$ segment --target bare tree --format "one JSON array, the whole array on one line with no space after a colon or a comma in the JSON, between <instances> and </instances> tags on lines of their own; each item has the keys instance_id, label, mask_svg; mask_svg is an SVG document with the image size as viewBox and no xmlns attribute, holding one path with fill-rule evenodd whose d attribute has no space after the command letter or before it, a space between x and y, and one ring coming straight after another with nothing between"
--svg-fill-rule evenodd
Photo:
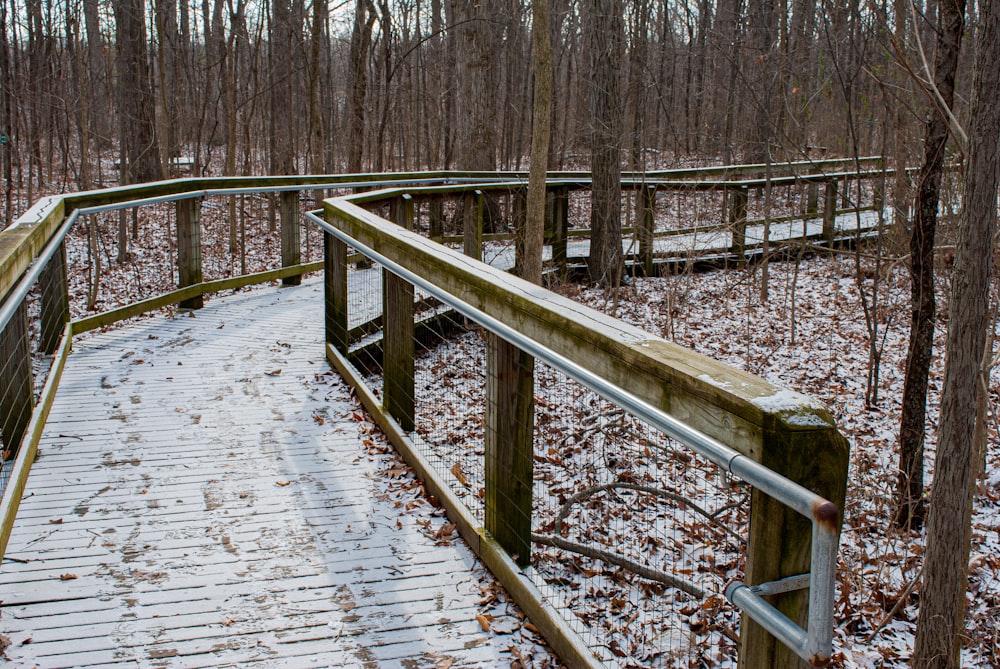
<instances>
[{"instance_id":1,"label":"bare tree","mask_svg":"<svg viewBox=\"0 0 1000 669\"><path fill-rule=\"evenodd\" d=\"M958 669L965 612L972 504L974 444L980 377L989 320L989 288L991 279L993 245L984 241L995 239L1000 165L997 128L1000 124L1000 8L998 0L980 0L969 143L963 194L963 211L953 275L938 440L927 532L927 539L913 667L922 668Z\"/></svg>"},{"instance_id":2,"label":"bare tree","mask_svg":"<svg viewBox=\"0 0 1000 669\"><path fill-rule=\"evenodd\" d=\"M923 469L927 387L933 347L934 326L936 319L936 301L934 291L934 249L941 181L949 135L949 114L954 98L955 79L964 27L965 0L938 0L938 25L933 84L936 94L925 124L924 157L919 175L915 216L910 235L911 315L910 334L901 411L899 440L900 448L897 488L898 508L895 522L901 526L922 524L924 511L922 501L924 484Z\"/></svg>"},{"instance_id":3,"label":"bare tree","mask_svg":"<svg viewBox=\"0 0 1000 669\"><path fill-rule=\"evenodd\" d=\"M154 115L156 106L149 72L144 0L115 0L116 36L118 47L118 109L122 160L121 165L123 183L135 183L161 179L163 175Z\"/></svg>"},{"instance_id":4,"label":"bare tree","mask_svg":"<svg viewBox=\"0 0 1000 669\"><path fill-rule=\"evenodd\" d=\"M552 104L552 54L549 31L548 10L548 0L532 0L532 36L535 72L531 146L531 157L525 228L521 236L522 241L519 247L524 250L516 263L522 277L540 284L542 279L542 248L543 244L546 195L546 180L548 161Z\"/></svg>"},{"instance_id":5,"label":"bare tree","mask_svg":"<svg viewBox=\"0 0 1000 669\"><path fill-rule=\"evenodd\" d=\"M589 261L590 278L594 282L606 287L619 286L623 269L621 221L621 173L623 113L619 81L624 49L623 0L589 0L591 115L591 164L592 178L591 245Z\"/></svg>"}]
</instances>

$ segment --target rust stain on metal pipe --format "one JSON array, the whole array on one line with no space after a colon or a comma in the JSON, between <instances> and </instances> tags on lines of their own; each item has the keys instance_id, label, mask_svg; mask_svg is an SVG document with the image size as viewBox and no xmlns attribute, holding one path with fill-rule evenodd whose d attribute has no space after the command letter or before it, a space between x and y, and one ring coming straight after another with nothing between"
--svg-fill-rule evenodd
<instances>
[{"instance_id":1,"label":"rust stain on metal pipe","mask_svg":"<svg viewBox=\"0 0 1000 669\"><path fill-rule=\"evenodd\" d=\"M813 517L816 522L836 533L839 528L839 511L836 505L831 502L825 500L813 504Z\"/></svg>"}]
</instances>

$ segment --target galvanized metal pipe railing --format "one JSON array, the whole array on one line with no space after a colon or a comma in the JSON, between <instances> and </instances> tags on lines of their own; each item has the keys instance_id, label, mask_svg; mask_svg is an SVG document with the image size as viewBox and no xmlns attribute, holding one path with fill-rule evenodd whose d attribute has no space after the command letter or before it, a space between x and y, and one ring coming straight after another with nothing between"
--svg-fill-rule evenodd
<instances>
[{"instance_id":1,"label":"galvanized metal pipe railing","mask_svg":"<svg viewBox=\"0 0 1000 669\"><path fill-rule=\"evenodd\" d=\"M306 217L326 232L410 283L438 299L462 315L575 380L721 467L788 506L812 522L812 567L808 581L810 596L808 629L804 630L767 602L750 587L741 582L732 583L725 591L726 598L750 616L803 659L816 664L824 663L832 655L833 608L838 544L839 512L837 506L813 492L778 474L606 380L488 314L459 299L436 284L409 270L327 222L318 212L308 212ZM326 201L349 217L360 213L352 203L353 196ZM407 233L400 228L401 237Z\"/></svg>"}]
</instances>

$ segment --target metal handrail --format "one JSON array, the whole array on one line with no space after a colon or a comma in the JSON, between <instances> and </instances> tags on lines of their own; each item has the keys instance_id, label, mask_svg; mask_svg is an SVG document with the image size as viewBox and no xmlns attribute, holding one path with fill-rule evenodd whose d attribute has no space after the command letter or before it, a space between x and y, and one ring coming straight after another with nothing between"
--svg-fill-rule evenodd
<instances>
[{"instance_id":1,"label":"metal handrail","mask_svg":"<svg viewBox=\"0 0 1000 669\"><path fill-rule=\"evenodd\" d=\"M767 602L752 587L737 581L726 587L725 597L806 661L819 664L832 655L833 609L838 542L839 511L833 503L664 412L460 299L398 264L330 224L317 211L305 212L305 217L338 239L495 334L645 421L668 436L684 444L707 459L791 508L812 522L812 568L809 575L809 629L804 630ZM357 215L351 209L353 196L325 200L328 204L348 216ZM451 253L450 249L442 247L441 253ZM400 227L400 238L408 233ZM479 262L464 257L467 262Z\"/></svg>"}]
</instances>

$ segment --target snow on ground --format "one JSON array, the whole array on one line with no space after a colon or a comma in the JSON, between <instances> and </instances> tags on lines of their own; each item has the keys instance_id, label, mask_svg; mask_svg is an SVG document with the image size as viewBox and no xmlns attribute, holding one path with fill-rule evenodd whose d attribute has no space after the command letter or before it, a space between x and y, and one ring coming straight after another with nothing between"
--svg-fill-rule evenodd
<instances>
[{"instance_id":1,"label":"snow on ground","mask_svg":"<svg viewBox=\"0 0 1000 669\"><path fill-rule=\"evenodd\" d=\"M877 342L881 360L877 377L878 399L865 402L869 355L868 338L857 279L859 271L870 302L874 271L868 259L857 265L853 254L769 264L770 300L760 302L760 268L629 280L616 299L601 290L566 287L581 301L775 383L826 402L852 446L849 492L841 549L835 644L846 667L907 667L913 643L919 595L918 583L904 605L893 608L919 575L925 535L895 530L890 523L897 462L896 444L909 324L909 281L904 265L892 266L879 289ZM1000 646L995 622L1000 615L1000 446L995 411L1000 393L1000 370L993 369L990 386L991 419L986 474L975 500L967 621L969 641L963 655L963 666L1000 667ZM931 479L942 376L944 335L947 306L947 276L939 280L939 313L934 360L929 387L926 468Z\"/></svg>"}]
</instances>

